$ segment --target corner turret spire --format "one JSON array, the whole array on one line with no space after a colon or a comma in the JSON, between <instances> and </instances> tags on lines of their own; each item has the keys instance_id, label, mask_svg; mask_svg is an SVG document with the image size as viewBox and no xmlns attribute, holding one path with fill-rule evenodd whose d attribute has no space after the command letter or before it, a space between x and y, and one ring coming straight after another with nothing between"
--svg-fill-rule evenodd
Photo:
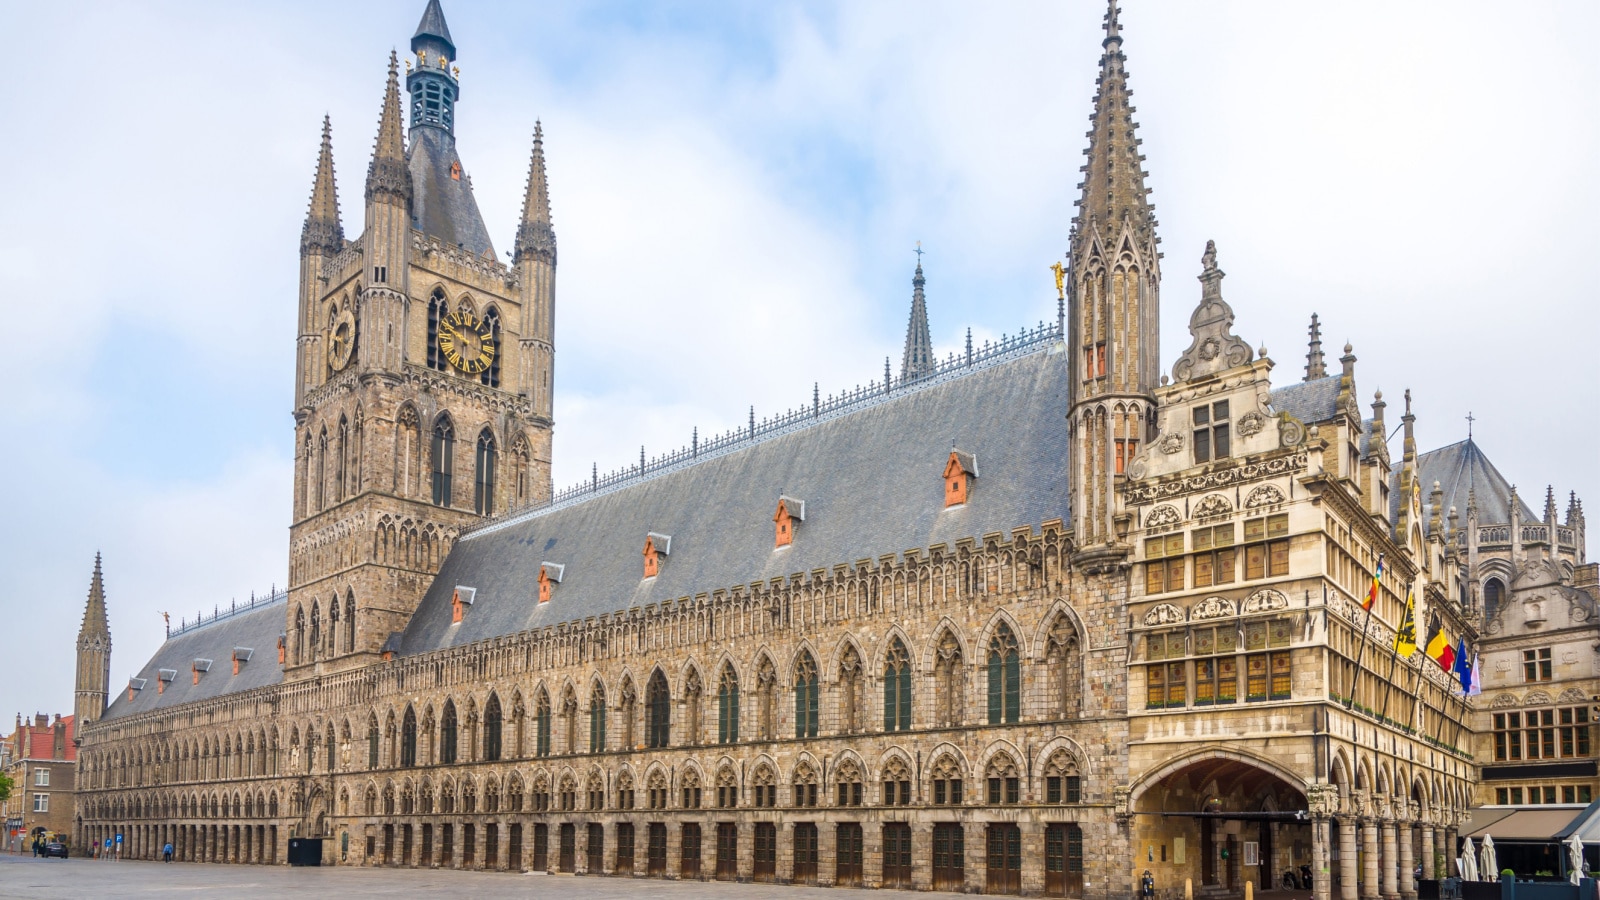
<instances>
[{"instance_id":1,"label":"corner turret spire","mask_svg":"<svg viewBox=\"0 0 1600 900\"><path fill-rule=\"evenodd\" d=\"M398 57L391 51L385 94L373 156L369 168L366 185L366 198L369 203L386 196L403 205L411 198L412 183L406 157L398 83Z\"/></svg>"},{"instance_id":2,"label":"corner turret spire","mask_svg":"<svg viewBox=\"0 0 1600 900\"><path fill-rule=\"evenodd\" d=\"M1309 327L1309 338L1306 369L1304 381L1309 381L1322 378L1326 376L1325 362L1320 333L1320 325L1318 315L1314 312L1311 317L1311 323Z\"/></svg>"},{"instance_id":3,"label":"corner turret spire","mask_svg":"<svg viewBox=\"0 0 1600 900\"><path fill-rule=\"evenodd\" d=\"M344 239L338 205L334 166L331 148L331 119L325 115L320 150L307 218L302 229L301 254L318 253L333 255L342 250Z\"/></svg>"},{"instance_id":4,"label":"corner turret spire","mask_svg":"<svg viewBox=\"0 0 1600 900\"><path fill-rule=\"evenodd\" d=\"M83 618L77 642L75 703L76 729L75 739L80 741L83 727L98 720L104 712L109 690L111 643L106 607L100 554L97 552Z\"/></svg>"},{"instance_id":5,"label":"corner turret spire","mask_svg":"<svg viewBox=\"0 0 1600 900\"><path fill-rule=\"evenodd\" d=\"M933 372L933 356L924 290L925 280L920 261L922 250L918 241L917 250L918 260L913 279L913 297L903 357L901 381L911 381L925 377Z\"/></svg>"},{"instance_id":6,"label":"corner turret spire","mask_svg":"<svg viewBox=\"0 0 1600 900\"><path fill-rule=\"evenodd\" d=\"M436 45L447 53L448 57L453 61L455 48L439 0L429 0L415 33L411 41L411 48L414 53L419 51L424 45Z\"/></svg>"},{"instance_id":7,"label":"corner turret spire","mask_svg":"<svg viewBox=\"0 0 1600 900\"><path fill-rule=\"evenodd\" d=\"M547 174L542 142L542 123L536 121L530 164L522 213L517 235L515 261L519 263L527 256L537 257L553 264L556 256L556 238L552 225Z\"/></svg>"}]
</instances>

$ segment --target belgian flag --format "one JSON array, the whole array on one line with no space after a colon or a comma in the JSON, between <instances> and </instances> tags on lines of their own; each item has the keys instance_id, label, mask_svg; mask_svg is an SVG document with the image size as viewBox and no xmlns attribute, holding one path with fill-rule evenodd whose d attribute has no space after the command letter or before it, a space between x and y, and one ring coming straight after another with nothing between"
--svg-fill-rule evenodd
<instances>
[{"instance_id":1,"label":"belgian flag","mask_svg":"<svg viewBox=\"0 0 1600 900\"><path fill-rule=\"evenodd\" d=\"M1447 673L1454 674L1454 666L1456 658L1456 652L1441 623L1436 620L1425 651L1428 656L1432 659Z\"/></svg>"}]
</instances>

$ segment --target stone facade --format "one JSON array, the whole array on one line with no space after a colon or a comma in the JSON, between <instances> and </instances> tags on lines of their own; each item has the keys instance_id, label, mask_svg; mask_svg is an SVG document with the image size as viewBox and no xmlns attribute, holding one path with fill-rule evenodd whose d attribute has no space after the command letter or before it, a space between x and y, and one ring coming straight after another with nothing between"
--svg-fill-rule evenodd
<instances>
[{"instance_id":1,"label":"stone facade","mask_svg":"<svg viewBox=\"0 0 1600 900\"><path fill-rule=\"evenodd\" d=\"M455 47L433 0L413 41L411 146L402 141L398 62L392 62L366 194L365 233L346 242L338 219L327 130L302 243L295 505L288 594L181 628L83 733L77 830L85 840L126 832L137 856L173 841L182 860L284 862L290 837L319 838L325 863L560 871L1127 898L1148 874L1159 897L1236 892L1308 870L1316 898L1416 896L1413 863L1434 875L1452 853L1484 766L1484 715L1425 654L1395 651L1404 621L1482 643L1488 664L1522 650L1531 609L1571 608L1552 662L1575 691L1593 689L1565 659L1596 626L1569 583L1593 583L1576 500L1553 560L1513 548L1502 589L1519 604L1520 627L1480 595L1496 565L1473 511L1462 530L1415 446L1408 395L1403 456L1390 460L1382 394L1363 416L1351 347L1328 375L1314 321L1304 380L1274 388L1272 359L1235 334L1215 247L1206 247L1188 348L1162 377L1158 327L1161 274L1114 6L1109 10L1084 191L1059 282L1063 311L1056 325L957 362L923 361L927 313L919 264L902 379L780 422L555 496L549 488L555 243L538 131L512 267L495 261L449 133ZM937 402L960 418L999 403L1013 415L991 452L943 448L922 476L876 472L847 498L874 512L828 560L776 570L847 516L788 494L798 469L759 471L771 458L815 456L834 423L921 423ZM770 491L761 519L670 537L627 503L671 493L677 507L711 508L732 493ZM104 697L109 634L80 644L80 697ZM676 572L734 571L692 582L681 597L652 594ZM888 543L898 516L928 523L915 543ZM639 541L618 557L583 553L623 532ZM777 542L754 556L738 540L777 523ZM964 509L1001 517L948 541ZM731 480L688 482L681 473L725 464ZM492 344L500 369L457 363ZM1031 381L1001 404L1003 380Z\"/></svg>"}]
</instances>

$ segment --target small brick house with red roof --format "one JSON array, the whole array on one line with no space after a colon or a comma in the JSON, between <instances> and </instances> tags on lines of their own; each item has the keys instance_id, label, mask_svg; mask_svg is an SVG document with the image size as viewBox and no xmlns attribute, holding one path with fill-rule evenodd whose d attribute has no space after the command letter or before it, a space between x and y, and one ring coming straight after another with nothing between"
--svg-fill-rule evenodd
<instances>
[{"instance_id":1,"label":"small brick house with red roof","mask_svg":"<svg viewBox=\"0 0 1600 900\"><path fill-rule=\"evenodd\" d=\"M15 850L26 850L36 830L58 833L63 841L70 839L74 806L74 778L77 750L73 734L74 716L56 715L52 723L50 716L40 713L29 722L18 715L14 732L5 738L6 758L3 772L13 780L11 795L3 806L6 847Z\"/></svg>"}]
</instances>

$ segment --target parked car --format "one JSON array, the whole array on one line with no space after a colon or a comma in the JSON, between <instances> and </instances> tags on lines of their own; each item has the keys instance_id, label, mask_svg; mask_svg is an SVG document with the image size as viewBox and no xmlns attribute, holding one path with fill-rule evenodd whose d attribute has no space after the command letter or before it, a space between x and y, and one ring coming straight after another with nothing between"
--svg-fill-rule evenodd
<instances>
[{"instance_id":1,"label":"parked car","mask_svg":"<svg viewBox=\"0 0 1600 900\"><path fill-rule=\"evenodd\" d=\"M58 841L47 842L44 848L43 854L45 858L54 857L58 857L64 859L69 858L69 849L65 843Z\"/></svg>"}]
</instances>

